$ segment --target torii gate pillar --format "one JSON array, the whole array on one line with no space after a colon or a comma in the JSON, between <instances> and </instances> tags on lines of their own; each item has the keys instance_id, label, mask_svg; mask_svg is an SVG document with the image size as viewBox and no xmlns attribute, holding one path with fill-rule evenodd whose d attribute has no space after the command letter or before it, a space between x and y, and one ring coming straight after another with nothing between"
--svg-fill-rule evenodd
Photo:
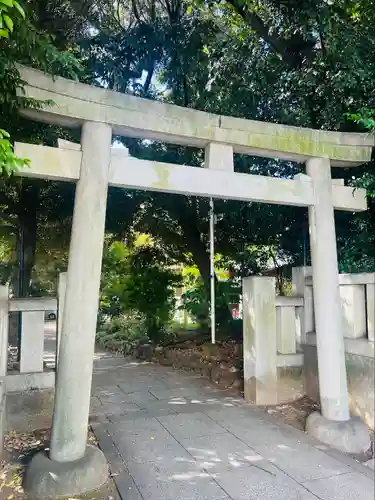
<instances>
[{"instance_id":1,"label":"torii gate pillar","mask_svg":"<svg viewBox=\"0 0 375 500\"><path fill-rule=\"evenodd\" d=\"M80 174L76 189L65 301L59 350L59 359L56 384L51 443L49 456L41 453L35 456L28 469L25 482L25 489L30 496L38 498L49 497L72 496L96 489L108 480L108 466L102 451L98 448L87 444L87 438L97 314L103 247L112 133L111 126L101 123L86 122L83 126L81 138L82 154Z\"/></svg>"},{"instance_id":2,"label":"torii gate pillar","mask_svg":"<svg viewBox=\"0 0 375 500\"><path fill-rule=\"evenodd\" d=\"M306 425L306 431L321 441L345 452L362 454L369 445L369 435L367 426L357 417L350 418L349 409L344 339L343 334L343 314L339 288L338 264L332 190L331 166L329 158L312 158L306 162L307 174L311 177L316 199L316 205L309 207L309 218L314 304L317 343L319 382L321 405L321 413L315 412L308 417Z\"/></svg>"}]
</instances>

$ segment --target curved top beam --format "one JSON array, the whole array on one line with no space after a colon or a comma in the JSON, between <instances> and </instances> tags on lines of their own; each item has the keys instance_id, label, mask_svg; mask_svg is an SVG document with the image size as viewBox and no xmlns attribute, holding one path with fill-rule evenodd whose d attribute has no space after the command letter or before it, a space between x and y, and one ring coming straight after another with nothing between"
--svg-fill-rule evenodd
<instances>
[{"instance_id":1,"label":"curved top beam","mask_svg":"<svg viewBox=\"0 0 375 500\"><path fill-rule=\"evenodd\" d=\"M235 152L264 157L269 157L301 162L313 157L329 157L333 166L354 166L369 162L375 142L373 134L365 134L334 132L289 126L217 115L178 106L140 98L50 75L28 67L19 66L22 79L28 83L25 87L26 96L45 101L53 101L54 105L47 105L39 110L24 109L24 114L36 120L71 127L78 127L85 121L95 121L108 123L112 126L114 134L148 139L190 146L204 147L212 141L232 145Z\"/></svg>"}]
</instances>

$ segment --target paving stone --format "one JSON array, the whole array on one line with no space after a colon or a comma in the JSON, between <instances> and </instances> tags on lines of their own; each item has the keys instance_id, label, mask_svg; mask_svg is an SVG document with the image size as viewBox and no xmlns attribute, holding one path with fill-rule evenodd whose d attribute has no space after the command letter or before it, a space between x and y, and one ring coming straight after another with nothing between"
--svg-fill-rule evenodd
<instances>
[{"instance_id":1,"label":"paving stone","mask_svg":"<svg viewBox=\"0 0 375 500\"><path fill-rule=\"evenodd\" d=\"M185 449L169 434L161 424L154 419L150 419L143 422L139 421L129 421L124 425L112 425L109 430L113 440L124 462L128 463L131 461L142 461L147 460L152 462L171 461L177 459L187 461L191 460L191 457Z\"/></svg>"},{"instance_id":2,"label":"paving stone","mask_svg":"<svg viewBox=\"0 0 375 500\"><path fill-rule=\"evenodd\" d=\"M99 425L94 429L94 433L98 441L100 448L103 452L109 464L111 474L113 475L121 473L124 469L124 463L118 451L115 446L110 434L106 431L105 426Z\"/></svg>"},{"instance_id":3,"label":"paving stone","mask_svg":"<svg viewBox=\"0 0 375 500\"><path fill-rule=\"evenodd\" d=\"M213 410L219 411L223 406L223 404L216 402L203 403L203 402L192 399L191 401L187 400L183 403L174 404L174 401L170 402L171 405L177 413L184 413L186 414L198 412L207 414Z\"/></svg>"},{"instance_id":4,"label":"paving stone","mask_svg":"<svg viewBox=\"0 0 375 500\"><path fill-rule=\"evenodd\" d=\"M121 496L121 500L144 500L140 493L133 479L127 470L124 470L114 476L113 476L116 486Z\"/></svg>"},{"instance_id":5,"label":"paving stone","mask_svg":"<svg viewBox=\"0 0 375 500\"><path fill-rule=\"evenodd\" d=\"M103 406L106 415L108 416L113 415L119 415L137 412L141 409L138 405L131 403L108 403L104 405Z\"/></svg>"},{"instance_id":6,"label":"paving stone","mask_svg":"<svg viewBox=\"0 0 375 500\"><path fill-rule=\"evenodd\" d=\"M294 479L299 482L330 477L336 475L350 472L350 469L344 464L316 449L297 442L292 442L288 445L282 444L271 445L266 442L260 445L255 445L254 448L261 456L267 459Z\"/></svg>"},{"instance_id":7,"label":"paving stone","mask_svg":"<svg viewBox=\"0 0 375 500\"><path fill-rule=\"evenodd\" d=\"M304 486L315 495L325 500L374 500L374 481L363 475L354 472L352 473L335 476L329 478L306 482Z\"/></svg>"},{"instance_id":8,"label":"paving stone","mask_svg":"<svg viewBox=\"0 0 375 500\"><path fill-rule=\"evenodd\" d=\"M94 373L92 407L95 411L91 425L107 458L123 500L225 500L353 500L374 500L374 471L344 455L320 444L299 430L280 423L262 410L245 403L242 398L225 391L217 390L197 375L176 372L171 369L146 363L124 361L124 366L114 364L105 370ZM111 423L100 424L104 411Z\"/></svg>"},{"instance_id":9,"label":"paving stone","mask_svg":"<svg viewBox=\"0 0 375 500\"><path fill-rule=\"evenodd\" d=\"M375 481L375 472L371 468L367 467L365 463L359 462L351 457L339 451L329 447L326 445L319 444L316 448L323 451L326 455L336 459L350 468L352 472L357 472L366 476L374 481Z\"/></svg>"},{"instance_id":10,"label":"paving stone","mask_svg":"<svg viewBox=\"0 0 375 500\"><path fill-rule=\"evenodd\" d=\"M150 463L144 464L133 463L129 464L129 470L144 500L217 500L228 499L227 495L213 479L208 474L191 464L176 462L167 465Z\"/></svg>"},{"instance_id":11,"label":"paving stone","mask_svg":"<svg viewBox=\"0 0 375 500\"><path fill-rule=\"evenodd\" d=\"M274 469L273 473L269 471L269 465L265 471L257 467L251 467L217 473L212 475L216 481L226 492L233 500L316 500L316 497L300 485L278 470Z\"/></svg>"},{"instance_id":12,"label":"paving stone","mask_svg":"<svg viewBox=\"0 0 375 500\"><path fill-rule=\"evenodd\" d=\"M151 376L141 379L138 377L132 381L125 381L121 380L117 383L123 393L146 392L151 389L163 391L168 390L168 386L161 381L155 379Z\"/></svg>"},{"instance_id":13,"label":"paving stone","mask_svg":"<svg viewBox=\"0 0 375 500\"><path fill-rule=\"evenodd\" d=\"M159 422L177 439L210 435L215 434L225 433L226 430L203 413L193 413L188 417L184 414L172 415L158 418Z\"/></svg>"},{"instance_id":14,"label":"paving stone","mask_svg":"<svg viewBox=\"0 0 375 500\"><path fill-rule=\"evenodd\" d=\"M122 393L123 402L124 401L130 403L135 403L139 405L152 401L158 401L158 400L152 393L147 390L142 390L144 391L139 391L127 393Z\"/></svg>"},{"instance_id":15,"label":"paving stone","mask_svg":"<svg viewBox=\"0 0 375 500\"><path fill-rule=\"evenodd\" d=\"M155 400L151 401L146 401L142 402L140 401L137 403L142 410L147 410L148 414L152 416L165 416L171 414L176 414L175 406L179 406L171 403L167 400Z\"/></svg>"},{"instance_id":16,"label":"paving stone","mask_svg":"<svg viewBox=\"0 0 375 500\"><path fill-rule=\"evenodd\" d=\"M252 449L246 445L233 435L228 434L216 434L208 436L181 439L180 444L192 455L197 462L199 466L211 473L213 472L237 469L254 465L266 468L270 465L268 461L263 458Z\"/></svg>"},{"instance_id":17,"label":"paving stone","mask_svg":"<svg viewBox=\"0 0 375 500\"><path fill-rule=\"evenodd\" d=\"M176 389L163 388L163 389L152 387L150 391L157 399L162 400L166 399L171 400L171 399L180 398L190 397L200 399L204 397L198 388L183 387Z\"/></svg>"}]
</instances>

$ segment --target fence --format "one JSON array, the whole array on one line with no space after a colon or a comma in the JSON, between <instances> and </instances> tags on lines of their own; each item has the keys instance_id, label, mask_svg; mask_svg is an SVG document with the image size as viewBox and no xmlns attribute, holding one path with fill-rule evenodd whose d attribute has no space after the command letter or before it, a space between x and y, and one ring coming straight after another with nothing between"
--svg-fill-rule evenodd
<instances>
[{"instance_id":1,"label":"fence","mask_svg":"<svg viewBox=\"0 0 375 500\"><path fill-rule=\"evenodd\" d=\"M46 369L44 362L45 311L57 311L58 306L56 298L9 298L9 291L7 286L0 286L0 377L6 381L6 392L54 387L54 371ZM21 313L21 337L19 357L19 361L9 370L8 363L9 313Z\"/></svg>"},{"instance_id":2,"label":"fence","mask_svg":"<svg viewBox=\"0 0 375 500\"><path fill-rule=\"evenodd\" d=\"M311 268L302 267L292 269L293 293L291 297L276 296L275 287L275 278L265 277L246 277L243 282L244 356L244 374L245 398L260 405L276 404L293 399L303 394L307 394L314 399L319 400L318 372L314 318L314 307ZM345 345L349 394L352 412L360 415L374 428L374 398L375 360L374 356L375 286L375 272L364 274L339 274L339 280L343 311L343 333Z\"/></svg>"}]
</instances>

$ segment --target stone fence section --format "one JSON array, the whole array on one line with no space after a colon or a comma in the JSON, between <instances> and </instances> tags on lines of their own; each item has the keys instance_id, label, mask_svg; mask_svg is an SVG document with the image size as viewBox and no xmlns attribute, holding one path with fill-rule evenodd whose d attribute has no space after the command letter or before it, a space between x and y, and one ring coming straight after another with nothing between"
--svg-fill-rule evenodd
<instances>
[{"instance_id":1,"label":"stone fence section","mask_svg":"<svg viewBox=\"0 0 375 500\"><path fill-rule=\"evenodd\" d=\"M10 298L8 286L0 286L0 378L5 381L6 392L22 391L34 389L42 389L54 387L55 372L46 368L44 361L44 343L45 315L46 311L57 311L57 299L53 297L41 298L28 297L24 298ZM13 312L21 313L21 341L17 360L9 364L8 359L9 314Z\"/></svg>"},{"instance_id":2,"label":"stone fence section","mask_svg":"<svg viewBox=\"0 0 375 500\"><path fill-rule=\"evenodd\" d=\"M244 359L244 398L259 405L269 405L278 404L295 399L304 394L319 402L319 393L318 370L312 286L312 271L310 266L292 269L292 296L283 297L275 295L275 278L265 277L248 277L243 280ZM375 272L364 274L340 274L339 284L343 316L343 327L350 408L352 414L361 416L371 428L374 428L375 370L374 347L375 296Z\"/></svg>"}]
</instances>

